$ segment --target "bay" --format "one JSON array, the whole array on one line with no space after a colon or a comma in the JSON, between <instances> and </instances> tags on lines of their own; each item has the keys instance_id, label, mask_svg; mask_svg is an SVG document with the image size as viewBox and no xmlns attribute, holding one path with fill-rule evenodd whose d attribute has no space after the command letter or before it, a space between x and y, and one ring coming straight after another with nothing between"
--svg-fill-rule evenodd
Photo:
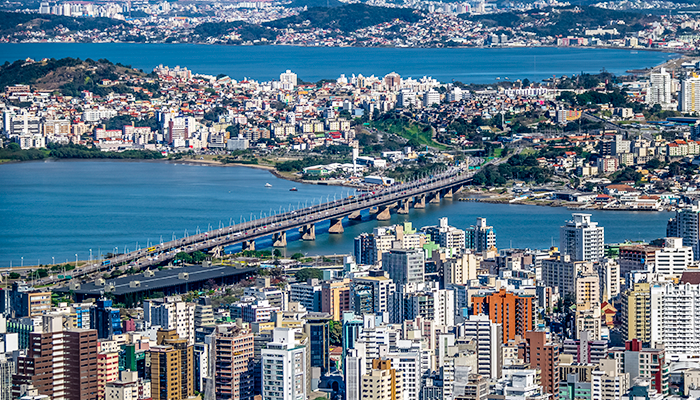
<instances>
[{"instance_id":1,"label":"bay","mask_svg":"<svg viewBox=\"0 0 700 400\"><path fill-rule=\"evenodd\" d=\"M617 49L536 47L496 49L482 48L456 48L444 49L422 48L353 48L277 46L234 46L182 44L92 43L1 43L0 48L0 62L29 58L33 59L70 57L99 59L104 58L150 72L157 65L184 66L196 73L216 75L222 73L240 81L245 77L262 81L278 79L281 72L291 68L304 81L317 81L321 79L334 79L343 74L357 74L382 76L393 71L404 77L419 78L429 76L444 82L455 80L467 83L495 83L497 78L514 80L527 78L534 82L555 76L585 73L597 73L603 70L622 75L628 70L653 67L679 55L671 53Z\"/></svg>"},{"instance_id":2,"label":"bay","mask_svg":"<svg viewBox=\"0 0 700 400\"><path fill-rule=\"evenodd\" d=\"M189 234L237 221L284 208L295 207L348 194L348 188L300 184L277 178L265 170L241 167L196 166L161 162L93 161L43 161L0 165L0 267L17 266L23 261L25 265L49 264L54 256L57 262L89 258L91 248L95 257L118 248L120 252L164 240ZM337 235L327 234L328 222L317 227L317 240L309 242L293 241L299 234L289 233L290 244L284 253L335 254L350 253L353 248L353 238L362 232L371 231L374 227L409 221L416 227L436 225L440 217L448 217L451 225L464 229L475 223L477 217L484 217L496 230L498 248L516 247L547 248L558 243L559 227L571 216L571 211L561 208L464 202L445 199L438 205L430 204L425 210L411 210L410 215L393 215L390 221L346 222L345 233ZM605 227L605 238L608 243L628 240L651 240L664 236L669 213L594 211L592 219ZM258 248L271 245L270 239L258 242ZM291 187L298 187L298 192L289 192Z\"/></svg>"}]
</instances>

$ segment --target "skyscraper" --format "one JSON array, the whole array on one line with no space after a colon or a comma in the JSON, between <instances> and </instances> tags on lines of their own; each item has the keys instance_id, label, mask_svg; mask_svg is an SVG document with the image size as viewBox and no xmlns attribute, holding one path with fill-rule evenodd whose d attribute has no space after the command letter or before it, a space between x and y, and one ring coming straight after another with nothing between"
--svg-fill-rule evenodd
<instances>
[{"instance_id":1,"label":"skyscraper","mask_svg":"<svg viewBox=\"0 0 700 400\"><path fill-rule=\"evenodd\" d=\"M374 359L372 362L372 369L362 376L361 389L361 395L360 399L365 400L400 400L404 398L403 387L403 379L402 374L395 369L391 367L391 360L384 360Z\"/></svg>"},{"instance_id":2,"label":"skyscraper","mask_svg":"<svg viewBox=\"0 0 700 400\"><path fill-rule=\"evenodd\" d=\"M382 269L388 272L391 279L399 285L404 285L410 283L420 283L424 282L425 264L423 250L413 250L395 249L383 254L382 257Z\"/></svg>"},{"instance_id":3,"label":"skyscraper","mask_svg":"<svg viewBox=\"0 0 700 400\"><path fill-rule=\"evenodd\" d=\"M692 247L695 260L700 260L700 206L696 203L690 207L677 210L675 218L671 218L668 223L666 237L679 237L683 239L683 245Z\"/></svg>"},{"instance_id":4,"label":"skyscraper","mask_svg":"<svg viewBox=\"0 0 700 400\"><path fill-rule=\"evenodd\" d=\"M622 296L622 307L621 305L623 327L622 332L623 339L627 340L638 339L640 342L649 343L651 336L651 320L650 310L651 306L650 295L650 283L635 283L632 288L624 292Z\"/></svg>"},{"instance_id":5,"label":"skyscraper","mask_svg":"<svg viewBox=\"0 0 700 400\"><path fill-rule=\"evenodd\" d=\"M332 318L329 314L321 313L310 313L305 316L306 322L303 329L309 338L310 364L311 367L320 367L322 375L330 371L330 354L329 350L330 342L330 322Z\"/></svg>"},{"instance_id":6,"label":"skyscraper","mask_svg":"<svg viewBox=\"0 0 700 400\"><path fill-rule=\"evenodd\" d=\"M541 372L541 385L545 393L550 393L556 396L558 392L560 379L559 372L559 357L560 349L559 344L552 341L547 332L541 331L530 331L525 334L525 361L530 364L530 368L538 368Z\"/></svg>"},{"instance_id":7,"label":"skyscraper","mask_svg":"<svg viewBox=\"0 0 700 400\"><path fill-rule=\"evenodd\" d=\"M503 325L503 333L502 342L506 343L517 335L524 337L527 331L532 330L534 326L533 304L534 298L528 295L522 295L506 292L505 288L501 288L500 291L487 294L476 294L472 296L472 303L473 315L487 315L492 322Z\"/></svg>"},{"instance_id":8,"label":"skyscraper","mask_svg":"<svg viewBox=\"0 0 700 400\"><path fill-rule=\"evenodd\" d=\"M232 324L233 325L218 325L213 336L214 372L215 393L216 399L249 400L254 397L253 388L254 378L253 374L254 340L252 332L246 330Z\"/></svg>"},{"instance_id":9,"label":"skyscraper","mask_svg":"<svg viewBox=\"0 0 700 400\"><path fill-rule=\"evenodd\" d=\"M194 359L193 346L188 344L187 340L179 337L175 329L165 330L160 329L157 333L157 346L151 346L148 352L150 359L150 367L147 371L147 378L151 379L153 400L184 400L194 397Z\"/></svg>"},{"instance_id":10,"label":"skyscraper","mask_svg":"<svg viewBox=\"0 0 700 400\"><path fill-rule=\"evenodd\" d=\"M466 247L474 250L477 252L483 252L495 247L496 245L496 235L492 226L487 226L485 218L478 217L476 225L470 227L466 232Z\"/></svg>"},{"instance_id":11,"label":"skyscraper","mask_svg":"<svg viewBox=\"0 0 700 400\"><path fill-rule=\"evenodd\" d=\"M273 339L262 352L263 394L263 400L305 400L307 396L307 347L296 343L294 330L287 328L274 328L273 333Z\"/></svg>"},{"instance_id":12,"label":"skyscraper","mask_svg":"<svg viewBox=\"0 0 700 400\"><path fill-rule=\"evenodd\" d=\"M700 112L700 78L696 76L692 76L681 81L681 89L679 97L679 109L681 112L688 113Z\"/></svg>"},{"instance_id":13,"label":"skyscraper","mask_svg":"<svg viewBox=\"0 0 700 400\"><path fill-rule=\"evenodd\" d=\"M664 68L660 68L659 72L654 72L650 74L650 87L647 94L646 102L650 105L660 104L662 107L667 106L672 103L672 79L670 74Z\"/></svg>"},{"instance_id":14,"label":"skyscraper","mask_svg":"<svg viewBox=\"0 0 700 400\"><path fill-rule=\"evenodd\" d=\"M566 222L566 224L560 228L560 253L566 255L570 255L573 261L590 261L595 262L602 261L604 254L604 227L598 227L597 223L591 221L591 214L584 214L576 213L572 215L572 220Z\"/></svg>"}]
</instances>

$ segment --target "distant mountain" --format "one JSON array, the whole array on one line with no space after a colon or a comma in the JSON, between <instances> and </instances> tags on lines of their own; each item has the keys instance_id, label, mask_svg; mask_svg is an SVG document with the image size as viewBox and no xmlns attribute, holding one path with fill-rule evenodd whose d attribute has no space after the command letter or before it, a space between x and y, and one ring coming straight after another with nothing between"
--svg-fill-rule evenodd
<instances>
[{"instance_id":1,"label":"distant mountain","mask_svg":"<svg viewBox=\"0 0 700 400\"><path fill-rule=\"evenodd\" d=\"M524 29L542 36L548 36L565 35L574 33L583 34L583 30L600 27L615 28L621 34L642 30L643 24L658 20L658 17L638 13L604 9L590 6L577 6L580 11L574 12L574 6L559 8L549 8L515 13L511 12L475 15L461 14L460 18L480 22L487 26L516 28L522 24L532 23L533 26L529 26ZM610 22L622 20L626 23L610 25Z\"/></svg>"},{"instance_id":2,"label":"distant mountain","mask_svg":"<svg viewBox=\"0 0 700 400\"><path fill-rule=\"evenodd\" d=\"M98 18L82 17L78 18L55 15L30 13L0 12L0 35L10 35L17 32L26 31L51 30L58 27L63 27L72 31L97 29L102 30L113 26L122 25L123 21L107 18Z\"/></svg>"},{"instance_id":3,"label":"distant mountain","mask_svg":"<svg viewBox=\"0 0 700 400\"><path fill-rule=\"evenodd\" d=\"M297 15L265 23L264 25L281 29L303 24L308 20L310 28L338 29L344 32L348 32L367 27L398 19L407 22L416 22L423 17L420 13L412 9L404 8L391 8L370 6L365 4L359 4L355 3L332 8L322 7L313 7Z\"/></svg>"},{"instance_id":4,"label":"distant mountain","mask_svg":"<svg viewBox=\"0 0 700 400\"><path fill-rule=\"evenodd\" d=\"M309 8L316 7L339 7L345 4L337 0L292 0L290 4L285 4L285 6L290 8L309 7Z\"/></svg>"}]
</instances>

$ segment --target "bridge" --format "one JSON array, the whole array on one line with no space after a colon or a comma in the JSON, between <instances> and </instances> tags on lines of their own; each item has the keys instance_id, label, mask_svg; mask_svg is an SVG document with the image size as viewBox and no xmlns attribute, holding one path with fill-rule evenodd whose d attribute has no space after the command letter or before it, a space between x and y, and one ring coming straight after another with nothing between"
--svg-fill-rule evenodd
<instances>
[{"instance_id":1,"label":"bridge","mask_svg":"<svg viewBox=\"0 0 700 400\"><path fill-rule=\"evenodd\" d=\"M128 267L144 268L173 260L178 252L208 251L216 256L221 254L224 247L240 244L243 250L255 250L255 240L271 235L274 247L286 247L288 231L298 230L301 240L315 240L315 225L321 222L330 221L329 234L339 234L344 231L343 222L346 218L352 220L362 220L361 212L368 210L378 220L389 220L392 212L400 214L408 214L411 208L425 208L427 203L439 203L442 198L450 198L464 187L478 171L470 170L466 167L451 167L446 170L429 177L387 187L383 187L373 191L283 213L225 227L171 241L108 258L103 261L82 267L72 271L72 278L124 264ZM60 280L55 277L48 277L41 280L40 284L48 284Z\"/></svg>"}]
</instances>

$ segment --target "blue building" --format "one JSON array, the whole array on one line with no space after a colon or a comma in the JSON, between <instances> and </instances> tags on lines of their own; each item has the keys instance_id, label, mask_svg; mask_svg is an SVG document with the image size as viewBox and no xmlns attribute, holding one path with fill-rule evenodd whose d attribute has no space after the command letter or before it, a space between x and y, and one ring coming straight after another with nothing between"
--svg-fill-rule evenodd
<instances>
[{"instance_id":1,"label":"blue building","mask_svg":"<svg viewBox=\"0 0 700 400\"><path fill-rule=\"evenodd\" d=\"M90 313L90 321L91 329L97 329L99 339L106 339L116 334L122 334L122 328L119 309L112 308L112 301L104 298L96 301L96 307L91 308Z\"/></svg>"}]
</instances>

